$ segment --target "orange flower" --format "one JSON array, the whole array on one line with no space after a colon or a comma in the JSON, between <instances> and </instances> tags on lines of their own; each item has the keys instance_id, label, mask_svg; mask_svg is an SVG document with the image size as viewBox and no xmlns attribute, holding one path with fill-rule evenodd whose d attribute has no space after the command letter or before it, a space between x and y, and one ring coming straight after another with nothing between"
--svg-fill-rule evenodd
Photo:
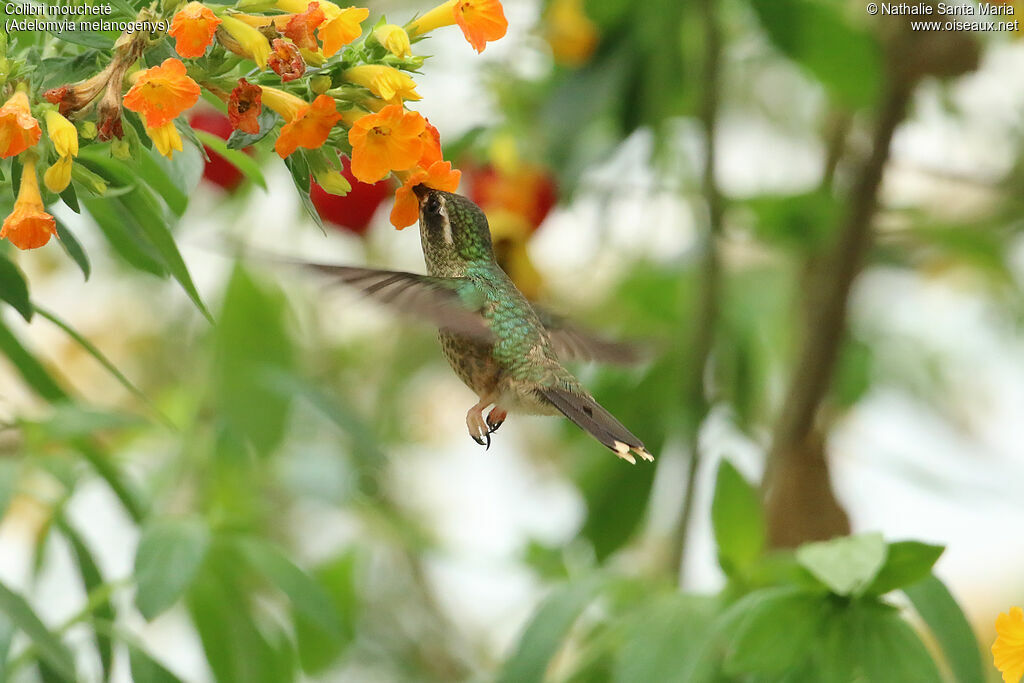
<instances>
[{"instance_id":1,"label":"orange flower","mask_svg":"<svg viewBox=\"0 0 1024 683\"><path fill-rule=\"evenodd\" d=\"M269 87L262 87L262 102L284 118L286 122L275 144L275 151L284 159L300 147L308 149L317 149L325 143L333 127L342 117L337 111L336 102L328 95L320 95L310 104L289 93Z\"/></svg>"},{"instance_id":2,"label":"orange flower","mask_svg":"<svg viewBox=\"0 0 1024 683\"><path fill-rule=\"evenodd\" d=\"M281 77L282 83L298 79L305 73L306 65L298 48L294 43L280 39L274 39L272 43L273 50L268 59L268 66Z\"/></svg>"},{"instance_id":3,"label":"orange flower","mask_svg":"<svg viewBox=\"0 0 1024 683\"><path fill-rule=\"evenodd\" d=\"M35 166L36 161L34 157L29 156L23 163L19 192L12 212L3 223L0 233L0 239L6 238L19 249L32 249L44 246L56 231L55 219L45 211L39 189Z\"/></svg>"},{"instance_id":4,"label":"orange flower","mask_svg":"<svg viewBox=\"0 0 1024 683\"><path fill-rule=\"evenodd\" d=\"M995 667L1002 673L1004 683L1018 683L1024 675L1024 610L1016 606L1010 609L1008 614L1002 613L997 617L995 622L997 637L991 648Z\"/></svg>"},{"instance_id":5,"label":"orange flower","mask_svg":"<svg viewBox=\"0 0 1024 683\"><path fill-rule=\"evenodd\" d=\"M500 0L448 0L442 4L429 11L413 23L408 32L410 36L419 36L441 27L458 24L466 39L478 52L482 52L488 42L498 40L506 34L508 24Z\"/></svg>"},{"instance_id":6,"label":"orange flower","mask_svg":"<svg viewBox=\"0 0 1024 683\"><path fill-rule=\"evenodd\" d=\"M290 16L283 30L283 34L301 48L313 51L320 49L313 32L325 21L326 15L317 2L311 2L304 12L296 14Z\"/></svg>"},{"instance_id":7,"label":"orange flower","mask_svg":"<svg viewBox=\"0 0 1024 683\"><path fill-rule=\"evenodd\" d=\"M448 192L455 192L459 184L461 172L457 170L452 170L450 162L438 161L431 165L428 169L418 168L407 177L402 186L396 192L395 203L390 215L390 221L399 230L413 224L418 220L419 208L418 200L413 191L414 187L421 184L431 188Z\"/></svg>"},{"instance_id":8,"label":"orange flower","mask_svg":"<svg viewBox=\"0 0 1024 683\"><path fill-rule=\"evenodd\" d=\"M0 109L0 158L10 158L37 144L41 137L42 132L39 123L31 114L29 99L24 92L16 91Z\"/></svg>"},{"instance_id":9,"label":"orange flower","mask_svg":"<svg viewBox=\"0 0 1024 683\"><path fill-rule=\"evenodd\" d=\"M425 127L420 136L423 143L423 150L417 166L424 168L429 168L433 163L442 159L442 153L440 135L437 129L425 119Z\"/></svg>"},{"instance_id":10,"label":"orange flower","mask_svg":"<svg viewBox=\"0 0 1024 683\"><path fill-rule=\"evenodd\" d=\"M168 34L176 39L175 49L181 57L194 59L203 56L207 48L213 41L217 28L222 22L210 9L198 2L193 1L188 3L185 7L174 15Z\"/></svg>"},{"instance_id":11,"label":"orange flower","mask_svg":"<svg viewBox=\"0 0 1024 683\"><path fill-rule=\"evenodd\" d=\"M258 119L262 111L262 91L260 87L247 82L244 78L240 78L237 85L230 94L228 105L228 114L231 126L235 129L254 135L259 134L260 128Z\"/></svg>"},{"instance_id":12,"label":"orange flower","mask_svg":"<svg viewBox=\"0 0 1024 683\"><path fill-rule=\"evenodd\" d=\"M325 56L330 57L337 53L341 48L358 38L362 33L361 23L369 16L369 10L365 8L349 7L341 11L336 17L332 18L328 15L327 22L319 27L318 34L323 44L323 52Z\"/></svg>"},{"instance_id":13,"label":"orange flower","mask_svg":"<svg viewBox=\"0 0 1024 683\"><path fill-rule=\"evenodd\" d=\"M421 137L427 123L419 113L405 111L400 105L389 105L377 113L361 117L351 127L348 138L353 149L351 168L353 175L362 182L372 184L386 177L389 172L409 169L417 163L423 151L423 141Z\"/></svg>"},{"instance_id":14,"label":"orange flower","mask_svg":"<svg viewBox=\"0 0 1024 683\"><path fill-rule=\"evenodd\" d=\"M159 66L142 71L136 82L124 97L124 104L126 108L139 113L144 117L146 126L150 128L158 128L168 123L197 102L200 94L200 89L197 83L187 76L185 65L178 59L168 58Z\"/></svg>"}]
</instances>

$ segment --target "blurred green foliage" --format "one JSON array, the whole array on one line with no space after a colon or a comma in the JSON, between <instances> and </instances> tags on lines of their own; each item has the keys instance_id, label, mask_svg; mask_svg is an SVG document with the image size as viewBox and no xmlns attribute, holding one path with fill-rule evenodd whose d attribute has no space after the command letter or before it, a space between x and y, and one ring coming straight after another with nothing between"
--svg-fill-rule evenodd
<instances>
[{"instance_id":1,"label":"blurred green foliage","mask_svg":"<svg viewBox=\"0 0 1024 683\"><path fill-rule=\"evenodd\" d=\"M548 591L512 648L498 654L454 627L424 568L440 546L429 520L394 494L392 461L421 436L409 418L408 387L443 370L432 336L417 329L387 337L333 340L270 275L238 262L209 311L177 246L175 233L202 168L201 154L190 148L170 162L150 152L128 163L83 150L70 191L46 199L91 216L127 282L172 277L198 313L166 313L164 338L146 350L131 380L71 325L39 304L10 252L0 249L0 296L8 318L55 325L138 400L131 410L88 403L6 322L0 321L0 352L41 407L5 424L0 473L0 512L26 497L47 509L31 566L37 579L57 547L69 547L85 605L63 623L44 623L26 595L0 584L0 680L80 681L86 669L109 681L124 651L133 681L178 681L168 656L140 640L132 624L177 611L189 618L214 679L226 682L376 677L381 680L626 681L984 681L977 640L953 597L932 572L942 547L863 533L782 551L770 548L760 493L728 460L719 465L710 515L725 587L714 595L680 592L676 566L661 566L665 540L648 529L660 469L622 466L571 425L538 440L537 458L579 496L585 509L578 530L565 544L526 542L520 561ZM703 82L707 27L699 2L591 0L584 7L602 35L592 60L578 69L557 66L542 78L524 79L497 69L492 78L503 120L497 123L558 173L569 196L584 175L638 130L652 133L652 166L704 216L708 202L674 135L679 122L696 118L707 84ZM762 449L779 411L779 380L793 364L809 296L807 284L848 210L845 191L856 154L844 149L818 185L790 193L728 198L728 239L747 250L724 264L705 394L738 432ZM711 2L725 43L719 107L750 108L793 128L806 125L799 112L761 101L743 85L783 66L797 73L821 104L814 138L828 148L833 115L848 119L859 137L886 90L888 36L842 3L819 0ZM659 454L674 452L701 428L707 411L682 389L694 367L693 326L702 302L702 254L688 252L675 262L632 261L594 315L642 338L664 340L651 362L637 368L604 368L587 379L593 394ZM913 271L950 266L971 274L1010 319L1022 310L1010 263L1020 212L1018 171L997 188L1009 197L984 215L956 221L905 209L891 212L898 224L871 248L870 263ZM858 329L844 338L825 413L842 415L877 387L897 387L944 408L942 359L900 351L899 342ZM139 538L130 575L108 576L67 504L85 484L99 482L118 501ZM288 515L304 503L342 513L358 530L340 547L310 559L307 535ZM102 39L73 57L40 56L36 71L44 83L69 83L93 72L108 41ZM229 142L202 139L239 166L254 186L266 183L259 166ZM61 224L61 244L86 280L95 266L75 236ZM295 184L308 187L309 158L299 155L288 163ZM135 116L126 114L131 144L148 145ZM1 161L2 183L16 186L16 165Z\"/></svg>"}]
</instances>

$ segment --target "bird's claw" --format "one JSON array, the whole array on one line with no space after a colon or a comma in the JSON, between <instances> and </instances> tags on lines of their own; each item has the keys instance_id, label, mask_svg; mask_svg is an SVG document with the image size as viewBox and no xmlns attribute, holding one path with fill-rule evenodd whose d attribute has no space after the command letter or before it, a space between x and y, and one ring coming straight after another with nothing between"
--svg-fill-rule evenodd
<instances>
[{"instance_id":1,"label":"bird's claw","mask_svg":"<svg viewBox=\"0 0 1024 683\"><path fill-rule=\"evenodd\" d=\"M507 413L506 411L495 408L488 415L486 419L486 423L489 433L495 433L504 422L507 417Z\"/></svg>"},{"instance_id":2,"label":"bird's claw","mask_svg":"<svg viewBox=\"0 0 1024 683\"><path fill-rule=\"evenodd\" d=\"M471 437L478 445L485 446L485 450L489 450L491 443L491 439L490 432L486 432L483 438L474 434L470 434Z\"/></svg>"}]
</instances>

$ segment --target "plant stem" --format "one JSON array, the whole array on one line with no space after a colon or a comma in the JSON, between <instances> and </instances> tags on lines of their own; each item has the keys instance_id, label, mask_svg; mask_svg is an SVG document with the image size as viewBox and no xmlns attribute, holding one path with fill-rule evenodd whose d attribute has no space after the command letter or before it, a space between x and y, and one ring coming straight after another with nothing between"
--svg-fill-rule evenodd
<instances>
[{"instance_id":1,"label":"plant stem","mask_svg":"<svg viewBox=\"0 0 1024 683\"><path fill-rule=\"evenodd\" d=\"M699 441L700 427L710 408L704 389L704 376L713 347L718 317L721 291L721 265L717 247L717 240L722 230L724 201L715 179L717 127L720 81L721 38L716 12L715 0L702 0L699 7L704 30L705 46L702 80L704 86L701 98L699 116L705 139L705 154L702 175L702 189L707 211L707 226L703 235L704 239L690 373L684 385L684 400L692 411L693 420L688 426L687 445L690 456L679 519L671 539L669 566L683 582L683 559L688 539L688 530L693 511L697 477L701 460Z\"/></svg>"}]
</instances>

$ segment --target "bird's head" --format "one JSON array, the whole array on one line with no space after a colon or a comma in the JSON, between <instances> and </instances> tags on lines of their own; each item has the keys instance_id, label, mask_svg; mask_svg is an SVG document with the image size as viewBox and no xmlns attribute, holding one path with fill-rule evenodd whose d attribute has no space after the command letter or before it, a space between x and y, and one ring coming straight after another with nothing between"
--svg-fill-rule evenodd
<instances>
[{"instance_id":1,"label":"bird's head","mask_svg":"<svg viewBox=\"0 0 1024 683\"><path fill-rule=\"evenodd\" d=\"M483 211L470 200L460 195L430 188L422 184L412 188L419 200L419 217L421 236L425 247L429 247L437 255L448 259L465 261L493 258L489 227Z\"/></svg>"}]
</instances>

